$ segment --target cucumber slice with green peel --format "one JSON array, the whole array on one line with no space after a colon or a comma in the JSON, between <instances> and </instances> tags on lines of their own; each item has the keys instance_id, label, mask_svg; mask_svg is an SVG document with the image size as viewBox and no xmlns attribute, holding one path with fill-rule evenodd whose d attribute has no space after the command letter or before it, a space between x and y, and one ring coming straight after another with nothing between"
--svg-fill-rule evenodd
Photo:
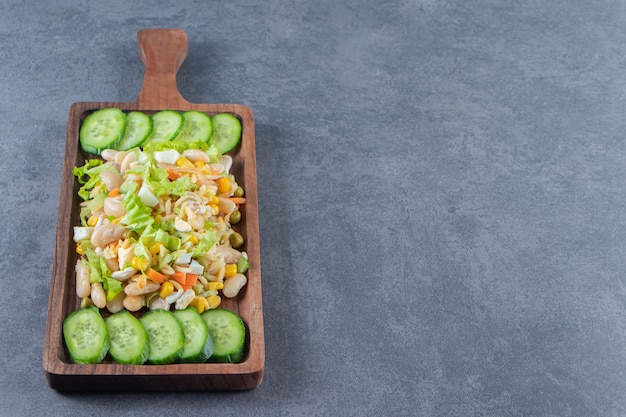
<instances>
[{"instance_id":1,"label":"cucumber slice with green peel","mask_svg":"<svg viewBox=\"0 0 626 417\"><path fill-rule=\"evenodd\" d=\"M191 110L185 112L182 114L184 119L183 127L175 139L186 142L195 142L199 141L206 142L212 137L213 127L211 117L200 111Z\"/></svg>"},{"instance_id":2,"label":"cucumber slice with green peel","mask_svg":"<svg viewBox=\"0 0 626 417\"><path fill-rule=\"evenodd\" d=\"M126 120L124 136L116 146L115 149L118 150L123 151L138 147L150 136L153 128L153 122L151 117L142 112L137 111L133 111L126 114Z\"/></svg>"},{"instance_id":3,"label":"cucumber slice with green peel","mask_svg":"<svg viewBox=\"0 0 626 417\"><path fill-rule=\"evenodd\" d=\"M107 354L109 347L109 338L106 324L104 320L97 309L92 307L87 307L73 312L63 321L63 332L65 343L71 358L75 363L84 364L95 364L101 362Z\"/></svg>"},{"instance_id":4,"label":"cucumber slice with green peel","mask_svg":"<svg viewBox=\"0 0 626 417\"><path fill-rule=\"evenodd\" d=\"M179 360L184 363L200 363L205 362L210 358L213 353L214 347L214 342L213 337L209 330L208 326L198 311L192 307L180 310L174 310L173 313L182 325L185 336L185 346Z\"/></svg>"},{"instance_id":5,"label":"cucumber slice with green peel","mask_svg":"<svg viewBox=\"0 0 626 417\"><path fill-rule=\"evenodd\" d=\"M183 327L173 313L167 310L151 310L143 315L139 320L146 331L148 335L150 343L150 353L148 359L148 363L155 364L169 364L177 360L182 352L184 347L184 336Z\"/></svg>"},{"instance_id":6,"label":"cucumber slice with green peel","mask_svg":"<svg viewBox=\"0 0 626 417\"><path fill-rule=\"evenodd\" d=\"M213 133L208 143L216 146L223 155L235 148L240 141L241 137L242 129L241 121L235 116L229 113L220 113L212 116L213 128Z\"/></svg>"},{"instance_id":7,"label":"cucumber slice with green peel","mask_svg":"<svg viewBox=\"0 0 626 417\"><path fill-rule=\"evenodd\" d=\"M109 353L116 362L123 364L142 364L146 362L148 358L150 350L150 344L148 335L142 325L140 321L127 310L122 310L113 314L105 319L109 335L110 341Z\"/></svg>"},{"instance_id":8,"label":"cucumber slice with green peel","mask_svg":"<svg viewBox=\"0 0 626 417\"><path fill-rule=\"evenodd\" d=\"M228 363L236 363L242 360L244 353L246 331L245 326L241 318L236 313L224 308L217 308L205 311L202 315L208 326L214 338L215 345L213 354L209 360L213 362Z\"/></svg>"},{"instance_id":9,"label":"cucumber slice with green peel","mask_svg":"<svg viewBox=\"0 0 626 417\"><path fill-rule=\"evenodd\" d=\"M151 133L144 143L161 142L170 141L178 135L184 124L184 119L182 114L176 111L170 110L162 110L152 115L153 128Z\"/></svg>"},{"instance_id":10,"label":"cucumber slice with green peel","mask_svg":"<svg viewBox=\"0 0 626 417\"><path fill-rule=\"evenodd\" d=\"M124 136L126 115L123 111L117 108L103 108L95 111L87 116L81 127L79 134L79 141L82 149L89 153L99 155L102 150L115 147Z\"/></svg>"}]
</instances>

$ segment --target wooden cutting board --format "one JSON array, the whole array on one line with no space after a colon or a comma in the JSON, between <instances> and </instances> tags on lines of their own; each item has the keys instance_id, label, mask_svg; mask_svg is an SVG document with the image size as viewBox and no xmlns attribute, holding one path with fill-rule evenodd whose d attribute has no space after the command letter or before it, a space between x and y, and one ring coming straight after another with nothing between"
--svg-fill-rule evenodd
<instances>
[{"instance_id":1,"label":"wooden cutting board","mask_svg":"<svg viewBox=\"0 0 626 417\"><path fill-rule=\"evenodd\" d=\"M176 75L188 53L188 36L182 29L145 29L138 32L140 57L145 66L144 80L137 98L134 102L76 102L70 107L61 188L57 229L49 297L48 314L43 354L43 366L48 385L58 391L183 391L242 390L254 388L262 382L264 368L264 330L262 308L255 141L253 113L247 106L233 104L201 104L191 103L184 99L177 88ZM212 115L226 112L237 116L242 124L242 137L239 146L229 153L234 159L231 172L246 191L246 203L241 208L243 221L235 227L245 238L245 249L250 259L250 268L247 274L248 282L236 299L223 299L221 306L236 312L241 316L247 328L246 351L243 361L236 364L203 363L199 364L141 365L121 365L106 358L102 363L93 365L75 364L70 360L63 343L62 324L65 317L81 306L75 290L75 265L77 257L73 240L73 226L79 225L79 208L78 185L72 171L75 166L83 165L86 159L94 156L84 154L79 145L79 132L81 124L90 113L100 108L119 108L125 111L138 110L150 114L166 109L182 111L197 110Z\"/></svg>"}]
</instances>

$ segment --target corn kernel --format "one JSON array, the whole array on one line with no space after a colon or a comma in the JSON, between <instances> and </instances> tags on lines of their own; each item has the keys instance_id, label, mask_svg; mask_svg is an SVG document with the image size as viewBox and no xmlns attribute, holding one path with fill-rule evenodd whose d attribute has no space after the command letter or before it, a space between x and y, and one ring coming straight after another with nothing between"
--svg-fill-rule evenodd
<instances>
[{"instance_id":1,"label":"corn kernel","mask_svg":"<svg viewBox=\"0 0 626 417\"><path fill-rule=\"evenodd\" d=\"M140 259L139 257L135 256L134 256L131 261L131 266L137 270L139 270L143 271L147 269L148 265L148 261L144 259Z\"/></svg>"},{"instance_id":2,"label":"corn kernel","mask_svg":"<svg viewBox=\"0 0 626 417\"><path fill-rule=\"evenodd\" d=\"M228 278L233 276L236 275L237 271L237 265L235 264L226 264L225 267L225 278Z\"/></svg>"},{"instance_id":3,"label":"corn kernel","mask_svg":"<svg viewBox=\"0 0 626 417\"><path fill-rule=\"evenodd\" d=\"M210 290L219 290L223 289L223 283L219 281L211 281L213 282L208 282L207 289Z\"/></svg>"},{"instance_id":4,"label":"corn kernel","mask_svg":"<svg viewBox=\"0 0 626 417\"><path fill-rule=\"evenodd\" d=\"M193 163L194 166L201 169L204 168L205 164L204 161L200 160L198 160Z\"/></svg>"},{"instance_id":5,"label":"corn kernel","mask_svg":"<svg viewBox=\"0 0 626 417\"><path fill-rule=\"evenodd\" d=\"M231 179L227 177L221 177L216 180L218 187L218 192L221 193L225 193L230 191L231 187Z\"/></svg>"},{"instance_id":6,"label":"corn kernel","mask_svg":"<svg viewBox=\"0 0 626 417\"><path fill-rule=\"evenodd\" d=\"M218 205L219 203L219 197L216 195L212 195L209 202L211 204Z\"/></svg>"},{"instance_id":7,"label":"corn kernel","mask_svg":"<svg viewBox=\"0 0 626 417\"><path fill-rule=\"evenodd\" d=\"M160 248L164 245L160 242L156 242L156 243L151 246L150 245L149 252L153 254L159 254L160 252Z\"/></svg>"},{"instance_id":8,"label":"corn kernel","mask_svg":"<svg viewBox=\"0 0 626 417\"><path fill-rule=\"evenodd\" d=\"M220 210L218 205L216 204L210 204L209 207L210 207L212 211L212 215L216 215L219 214Z\"/></svg>"},{"instance_id":9,"label":"corn kernel","mask_svg":"<svg viewBox=\"0 0 626 417\"><path fill-rule=\"evenodd\" d=\"M209 309L213 309L218 307L220 305L221 301L221 300L220 296L216 295L212 295L208 297L207 296L208 307Z\"/></svg>"},{"instance_id":10,"label":"corn kernel","mask_svg":"<svg viewBox=\"0 0 626 417\"><path fill-rule=\"evenodd\" d=\"M87 225L91 227L97 226L96 225L98 221L98 217L94 215L92 215L87 221Z\"/></svg>"},{"instance_id":11,"label":"corn kernel","mask_svg":"<svg viewBox=\"0 0 626 417\"><path fill-rule=\"evenodd\" d=\"M194 234L192 234L189 239L189 241L195 245L199 243L199 238Z\"/></svg>"},{"instance_id":12,"label":"corn kernel","mask_svg":"<svg viewBox=\"0 0 626 417\"><path fill-rule=\"evenodd\" d=\"M84 253L83 249L81 244L77 244L76 247L76 253L80 255L83 255Z\"/></svg>"},{"instance_id":13,"label":"corn kernel","mask_svg":"<svg viewBox=\"0 0 626 417\"><path fill-rule=\"evenodd\" d=\"M168 281L166 281L162 283L160 290L159 295L161 298L165 298L170 295L173 291L174 287L172 283Z\"/></svg>"},{"instance_id":14,"label":"corn kernel","mask_svg":"<svg viewBox=\"0 0 626 417\"><path fill-rule=\"evenodd\" d=\"M194 165L189 159L182 157L176 161L176 165L180 167L192 168Z\"/></svg>"},{"instance_id":15,"label":"corn kernel","mask_svg":"<svg viewBox=\"0 0 626 417\"><path fill-rule=\"evenodd\" d=\"M194 307L199 313L203 313L206 309L208 309L209 304L207 299L205 297L199 296L195 296L190 303L189 306Z\"/></svg>"}]
</instances>

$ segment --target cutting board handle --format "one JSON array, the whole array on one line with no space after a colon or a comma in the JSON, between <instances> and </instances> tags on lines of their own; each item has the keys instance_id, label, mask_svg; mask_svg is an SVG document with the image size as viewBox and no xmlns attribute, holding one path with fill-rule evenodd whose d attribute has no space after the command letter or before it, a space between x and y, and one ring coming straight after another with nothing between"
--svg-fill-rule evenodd
<instances>
[{"instance_id":1,"label":"cutting board handle","mask_svg":"<svg viewBox=\"0 0 626 417\"><path fill-rule=\"evenodd\" d=\"M172 28L151 28L138 31L138 41L141 60L145 65L145 70L143 83L135 103L140 109L175 109L189 107L190 103L183 98L177 87L176 78L177 72L188 54L188 38L185 30Z\"/></svg>"}]
</instances>

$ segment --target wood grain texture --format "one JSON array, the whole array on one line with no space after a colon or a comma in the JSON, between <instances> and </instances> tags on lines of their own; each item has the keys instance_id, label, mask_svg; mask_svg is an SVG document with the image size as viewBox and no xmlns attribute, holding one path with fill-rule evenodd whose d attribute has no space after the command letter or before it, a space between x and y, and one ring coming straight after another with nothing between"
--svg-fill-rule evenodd
<instances>
[{"instance_id":1,"label":"wood grain texture","mask_svg":"<svg viewBox=\"0 0 626 417\"><path fill-rule=\"evenodd\" d=\"M265 354L261 283L254 121L252 111L246 106L234 104L202 104L190 103L183 98L176 85L176 74L187 54L187 34L179 29L145 29L138 33L140 56L146 67L143 84L135 102L87 102L75 103L70 107L59 206L43 356L43 367L49 386L60 391L181 391L242 390L254 388L260 384L263 378ZM90 113L98 109L114 107L127 111L140 110L150 114L163 109L201 111L211 115L223 112L232 113L242 121L242 137L240 145L230 153L233 158L232 173L246 191L246 204L242 206L242 222L235 227L246 239L245 249L250 259L247 284L236 299L223 299L222 306L231 309L241 316L247 328L246 352L242 362L235 364L219 364L213 363L157 365L120 365L108 359L99 364L91 365L74 364L70 359L63 344L62 325L64 318L81 305L75 291L75 265L77 258L73 241L73 226L79 224L79 208L78 185L72 172L73 167L82 165L88 157L79 147L79 132L81 124Z\"/></svg>"}]
</instances>

